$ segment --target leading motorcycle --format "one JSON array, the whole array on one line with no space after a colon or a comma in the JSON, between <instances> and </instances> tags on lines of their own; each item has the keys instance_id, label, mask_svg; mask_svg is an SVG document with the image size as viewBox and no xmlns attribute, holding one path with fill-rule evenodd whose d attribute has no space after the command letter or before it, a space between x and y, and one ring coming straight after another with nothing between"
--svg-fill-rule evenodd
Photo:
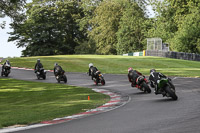
<instances>
[{"instance_id":1,"label":"leading motorcycle","mask_svg":"<svg viewBox=\"0 0 200 133\"><path fill-rule=\"evenodd\" d=\"M6 77L10 74L11 70L11 66L10 65L5 65L3 70L2 68L1 76L5 76Z\"/></svg>"},{"instance_id":2,"label":"leading motorcycle","mask_svg":"<svg viewBox=\"0 0 200 133\"><path fill-rule=\"evenodd\" d=\"M157 81L157 86L156 86L158 90L159 90L157 94L162 94L163 96L164 98L164 96L169 97L170 97L174 100L177 100L178 98L176 94L175 87L172 82L170 78L161 78L161 79Z\"/></svg>"}]
</instances>

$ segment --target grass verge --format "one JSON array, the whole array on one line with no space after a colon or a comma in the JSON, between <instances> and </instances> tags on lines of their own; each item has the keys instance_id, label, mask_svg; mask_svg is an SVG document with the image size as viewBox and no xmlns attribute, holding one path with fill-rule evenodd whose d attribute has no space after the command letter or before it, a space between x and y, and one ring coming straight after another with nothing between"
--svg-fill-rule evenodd
<instances>
[{"instance_id":1,"label":"grass verge","mask_svg":"<svg viewBox=\"0 0 200 133\"><path fill-rule=\"evenodd\" d=\"M103 104L109 100L109 96L99 93L97 93L88 88L79 87L63 85L62 84L40 83L34 82L0 78L0 128L18 124L28 124L37 123L46 120L51 120L51 119L70 115L82 112L84 112L88 109L94 108ZM91 100L87 100L89 95Z\"/></svg>"},{"instance_id":2,"label":"grass verge","mask_svg":"<svg viewBox=\"0 0 200 133\"><path fill-rule=\"evenodd\" d=\"M141 72L145 75L149 75L149 70L153 68L154 68L163 73L169 76L173 76L194 77L200 77L200 62L196 61L192 61L176 59L157 57L148 56L142 57L141 56L137 57L130 56L110 55L60 55L58 56L37 56L33 57L13 58L9 59L11 62L13 66L22 67L33 68L38 58L40 59L46 69L50 69L52 70L54 66L55 61L56 62L61 65L64 69L65 70L69 72L87 72L88 70L88 64L92 62L102 73L124 74L127 74L127 71L128 67L134 67L132 68L138 70Z\"/></svg>"}]
</instances>

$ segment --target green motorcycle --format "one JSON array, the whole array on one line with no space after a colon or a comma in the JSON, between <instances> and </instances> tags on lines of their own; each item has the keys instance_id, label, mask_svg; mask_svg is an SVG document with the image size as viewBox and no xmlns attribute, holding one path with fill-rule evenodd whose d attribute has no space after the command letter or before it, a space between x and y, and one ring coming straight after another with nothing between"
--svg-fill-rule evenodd
<instances>
[{"instance_id":1,"label":"green motorcycle","mask_svg":"<svg viewBox=\"0 0 200 133\"><path fill-rule=\"evenodd\" d=\"M156 94L162 94L163 96L170 97L174 100L177 100L178 98L175 92L175 87L172 82L170 78L161 78L161 79L157 81L157 88L159 93Z\"/></svg>"}]
</instances>

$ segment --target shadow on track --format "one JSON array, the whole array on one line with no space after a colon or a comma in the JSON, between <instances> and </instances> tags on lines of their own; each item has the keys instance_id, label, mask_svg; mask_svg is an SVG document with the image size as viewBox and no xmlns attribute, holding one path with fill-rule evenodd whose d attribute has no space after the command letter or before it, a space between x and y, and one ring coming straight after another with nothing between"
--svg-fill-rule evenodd
<instances>
[{"instance_id":1,"label":"shadow on track","mask_svg":"<svg viewBox=\"0 0 200 133\"><path fill-rule=\"evenodd\" d=\"M151 100L154 102L177 102L179 100L174 100L171 98L166 98L166 97L162 99L157 99ZM161 96L161 98L162 98L162 97Z\"/></svg>"}]
</instances>

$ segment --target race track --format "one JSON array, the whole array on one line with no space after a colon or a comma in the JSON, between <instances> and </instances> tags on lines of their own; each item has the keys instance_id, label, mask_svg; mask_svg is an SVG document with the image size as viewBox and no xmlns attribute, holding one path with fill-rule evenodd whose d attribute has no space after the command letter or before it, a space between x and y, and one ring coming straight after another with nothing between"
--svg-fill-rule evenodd
<instances>
[{"instance_id":1,"label":"race track","mask_svg":"<svg viewBox=\"0 0 200 133\"><path fill-rule=\"evenodd\" d=\"M68 83L66 84L92 88L105 89L115 92L117 92L125 96L129 96L130 101L125 105L121 107L111 111L74 120L67 122L42 127L19 131L16 133L170 133L200 133L200 89L199 85L200 79L198 78L184 78L176 77L172 78L179 98L177 101L174 101L161 95L155 95L154 93L148 94L143 94L140 90L131 87L126 75L120 75L104 74L106 82L106 86L95 86L88 75L83 73L67 73ZM51 72L47 73L47 80L37 80L35 75L32 71L12 69L12 73L8 77L17 79L34 81L45 82L57 83L55 78Z\"/></svg>"}]
</instances>

